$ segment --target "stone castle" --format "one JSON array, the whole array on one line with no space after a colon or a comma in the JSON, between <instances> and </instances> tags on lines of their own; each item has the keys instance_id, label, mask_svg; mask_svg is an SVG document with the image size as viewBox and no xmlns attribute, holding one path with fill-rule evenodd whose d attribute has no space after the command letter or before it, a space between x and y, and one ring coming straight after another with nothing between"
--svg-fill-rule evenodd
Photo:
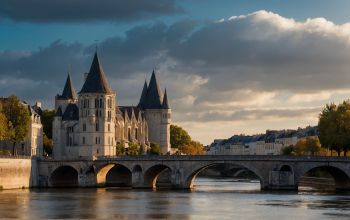
<instances>
[{"instance_id":1,"label":"stone castle","mask_svg":"<svg viewBox=\"0 0 350 220\"><path fill-rule=\"evenodd\" d=\"M151 142L160 144L162 154L166 154L170 152L170 132L171 110L168 101L166 89L163 96L154 71L153 70L149 85L145 82L138 106L118 106L116 100L116 92L111 89L96 51L91 65L89 73L86 74L83 86L78 95L74 89L69 73L68 75L65 86L61 95L56 95L55 100L55 114L53 125L53 155L55 159L72 158L92 158L100 156L116 156L116 144L122 144L126 149L131 142L136 143L140 146L142 153L146 153L149 148Z\"/></svg>"}]
</instances>

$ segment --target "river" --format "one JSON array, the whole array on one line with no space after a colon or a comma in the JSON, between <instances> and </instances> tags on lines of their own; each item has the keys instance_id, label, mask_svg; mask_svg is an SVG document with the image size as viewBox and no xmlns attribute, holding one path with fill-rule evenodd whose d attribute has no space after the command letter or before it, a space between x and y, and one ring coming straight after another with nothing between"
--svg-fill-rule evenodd
<instances>
[{"instance_id":1,"label":"river","mask_svg":"<svg viewBox=\"0 0 350 220\"><path fill-rule=\"evenodd\" d=\"M238 182L232 179L218 179L196 178L196 189L192 191L148 190L123 190L112 188L86 189L63 189L5 190L0 192L0 217L6 219L64 219L68 218L75 219L242 219L246 220L255 219L283 220L290 219L296 220L319 219L350 219L350 195L345 194L325 193L314 191L288 192L260 192L258 182Z\"/></svg>"}]
</instances>

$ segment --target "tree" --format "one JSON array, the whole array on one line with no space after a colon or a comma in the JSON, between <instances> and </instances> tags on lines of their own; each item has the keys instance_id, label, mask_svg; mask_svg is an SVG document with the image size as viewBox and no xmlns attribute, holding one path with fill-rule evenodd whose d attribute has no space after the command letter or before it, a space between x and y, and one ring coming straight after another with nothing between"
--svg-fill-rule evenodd
<instances>
[{"instance_id":1,"label":"tree","mask_svg":"<svg viewBox=\"0 0 350 220\"><path fill-rule=\"evenodd\" d=\"M292 145L285 147L282 149L282 154L285 155L295 155L294 148L294 146Z\"/></svg>"},{"instance_id":2,"label":"tree","mask_svg":"<svg viewBox=\"0 0 350 220\"><path fill-rule=\"evenodd\" d=\"M202 144L199 142L194 141L190 141L190 143L180 146L179 149L180 152L189 155L201 155L205 153L205 151Z\"/></svg>"},{"instance_id":3,"label":"tree","mask_svg":"<svg viewBox=\"0 0 350 220\"><path fill-rule=\"evenodd\" d=\"M321 151L321 145L319 139L316 137L307 137L305 143L305 152L306 152L312 156L316 155L317 154Z\"/></svg>"},{"instance_id":4,"label":"tree","mask_svg":"<svg viewBox=\"0 0 350 220\"><path fill-rule=\"evenodd\" d=\"M191 140L191 138L187 131L186 131L182 128L180 126L174 125L170 125L170 139L171 147L174 148L178 148L181 146L187 145L190 144Z\"/></svg>"},{"instance_id":5,"label":"tree","mask_svg":"<svg viewBox=\"0 0 350 220\"><path fill-rule=\"evenodd\" d=\"M128 153L128 155L135 156L139 155L140 153L140 147L137 143L131 142L129 142Z\"/></svg>"},{"instance_id":6,"label":"tree","mask_svg":"<svg viewBox=\"0 0 350 220\"><path fill-rule=\"evenodd\" d=\"M47 110L43 110L41 118L41 122L43 126L43 132L46 134L47 138L52 139L52 128L53 122L55 115L55 111L53 110L49 110L45 109Z\"/></svg>"},{"instance_id":7,"label":"tree","mask_svg":"<svg viewBox=\"0 0 350 220\"><path fill-rule=\"evenodd\" d=\"M27 135L29 130L30 118L29 114L28 109L17 97L12 95L7 100L5 105L4 106L4 113L11 126L10 130L12 130L11 134L9 139L13 142L13 154L15 154L15 146L16 142L23 141L24 141Z\"/></svg>"},{"instance_id":8,"label":"tree","mask_svg":"<svg viewBox=\"0 0 350 220\"><path fill-rule=\"evenodd\" d=\"M51 155L52 154L53 144L53 142L51 138L50 140L44 132L43 137L43 145L44 153L48 155Z\"/></svg>"},{"instance_id":9,"label":"tree","mask_svg":"<svg viewBox=\"0 0 350 220\"><path fill-rule=\"evenodd\" d=\"M154 155L160 155L161 153L160 145L156 143L152 143L154 142L150 143L150 147L149 154Z\"/></svg>"},{"instance_id":10,"label":"tree","mask_svg":"<svg viewBox=\"0 0 350 220\"><path fill-rule=\"evenodd\" d=\"M120 156L125 154L125 148L123 143L117 143L116 148L116 156Z\"/></svg>"},{"instance_id":11,"label":"tree","mask_svg":"<svg viewBox=\"0 0 350 220\"><path fill-rule=\"evenodd\" d=\"M322 146L326 147L332 150L336 150L339 157L342 151L344 151L344 156L346 156L348 149L350 145L350 101L345 101L337 106L333 103L326 106L322 111L319 117L318 127L319 131L319 138Z\"/></svg>"},{"instance_id":12,"label":"tree","mask_svg":"<svg viewBox=\"0 0 350 220\"><path fill-rule=\"evenodd\" d=\"M6 116L3 111L2 105L0 102L0 141L4 140L8 140L11 133L9 132L10 126L9 128L9 123L6 117Z\"/></svg>"}]
</instances>

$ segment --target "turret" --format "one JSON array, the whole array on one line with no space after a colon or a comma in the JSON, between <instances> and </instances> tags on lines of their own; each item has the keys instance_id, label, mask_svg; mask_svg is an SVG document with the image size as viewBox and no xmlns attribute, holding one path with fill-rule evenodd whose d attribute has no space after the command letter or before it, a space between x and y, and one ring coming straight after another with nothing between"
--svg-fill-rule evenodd
<instances>
[{"instance_id":1,"label":"turret","mask_svg":"<svg viewBox=\"0 0 350 220\"><path fill-rule=\"evenodd\" d=\"M79 156L87 157L115 155L115 108L116 104L115 101L116 95L112 90L109 85L96 51L92 64L83 86L79 94L79 120L80 140L81 148L79 152Z\"/></svg>"},{"instance_id":2,"label":"turret","mask_svg":"<svg viewBox=\"0 0 350 220\"><path fill-rule=\"evenodd\" d=\"M55 98L55 111L57 111L60 106L63 113L65 110L65 109L69 103L75 103L77 100L77 95L72 82L70 75L70 73L68 73L68 74L65 85L63 91L61 95L57 94Z\"/></svg>"},{"instance_id":3,"label":"turret","mask_svg":"<svg viewBox=\"0 0 350 220\"><path fill-rule=\"evenodd\" d=\"M170 126L171 110L169 105L166 90L163 97L162 92L158 83L156 75L154 69L148 86L148 88L146 82L144 85L140 100L139 107L144 110L148 128L148 138L149 142L153 142L157 143L161 146L161 150L162 154L167 154L170 150Z\"/></svg>"}]
</instances>

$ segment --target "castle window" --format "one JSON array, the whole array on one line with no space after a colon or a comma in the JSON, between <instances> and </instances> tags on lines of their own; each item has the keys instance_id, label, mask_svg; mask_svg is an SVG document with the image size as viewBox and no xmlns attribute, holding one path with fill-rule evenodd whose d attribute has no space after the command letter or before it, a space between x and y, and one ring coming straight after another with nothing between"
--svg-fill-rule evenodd
<instances>
[{"instance_id":1,"label":"castle window","mask_svg":"<svg viewBox=\"0 0 350 220\"><path fill-rule=\"evenodd\" d=\"M95 102L95 108L98 108L99 104L99 101L96 97Z\"/></svg>"},{"instance_id":2,"label":"castle window","mask_svg":"<svg viewBox=\"0 0 350 220\"><path fill-rule=\"evenodd\" d=\"M96 131L99 131L99 125L100 124L96 123Z\"/></svg>"},{"instance_id":3,"label":"castle window","mask_svg":"<svg viewBox=\"0 0 350 220\"><path fill-rule=\"evenodd\" d=\"M97 149L97 154L99 154L99 149Z\"/></svg>"},{"instance_id":4,"label":"castle window","mask_svg":"<svg viewBox=\"0 0 350 220\"><path fill-rule=\"evenodd\" d=\"M137 141L138 137L138 131L136 127L135 129L135 138Z\"/></svg>"},{"instance_id":5,"label":"castle window","mask_svg":"<svg viewBox=\"0 0 350 220\"><path fill-rule=\"evenodd\" d=\"M86 131L86 124L84 122L83 127L83 131Z\"/></svg>"},{"instance_id":6,"label":"castle window","mask_svg":"<svg viewBox=\"0 0 350 220\"><path fill-rule=\"evenodd\" d=\"M95 143L98 144L98 137L95 138Z\"/></svg>"},{"instance_id":7,"label":"castle window","mask_svg":"<svg viewBox=\"0 0 350 220\"><path fill-rule=\"evenodd\" d=\"M72 146L73 144L72 137L69 137L69 146Z\"/></svg>"},{"instance_id":8,"label":"castle window","mask_svg":"<svg viewBox=\"0 0 350 220\"><path fill-rule=\"evenodd\" d=\"M85 137L82 137L82 144L85 144Z\"/></svg>"},{"instance_id":9,"label":"castle window","mask_svg":"<svg viewBox=\"0 0 350 220\"><path fill-rule=\"evenodd\" d=\"M89 98L87 101L87 106L89 109Z\"/></svg>"},{"instance_id":10,"label":"castle window","mask_svg":"<svg viewBox=\"0 0 350 220\"><path fill-rule=\"evenodd\" d=\"M96 110L95 117L98 117L98 110Z\"/></svg>"},{"instance_id":11,"label":"castle window","mask_svg":"<svg viewBox=\"0 0 350 220\"><path fill-rule=\"evenodd\" d=\"M108 124L108 130L110 133L110 124Z\"/></svg>"},{"instance_id":12,"label":"castle window","mask_svg":"<svg viewBox=\"0 0 350 220\"><path fill-rule=\"evenodd\" d=\"M98 107L102 108L103 106L103 101L104 100L100 99L100 104L99 102L100 106Z\"/></svg>"}]
</instances>

